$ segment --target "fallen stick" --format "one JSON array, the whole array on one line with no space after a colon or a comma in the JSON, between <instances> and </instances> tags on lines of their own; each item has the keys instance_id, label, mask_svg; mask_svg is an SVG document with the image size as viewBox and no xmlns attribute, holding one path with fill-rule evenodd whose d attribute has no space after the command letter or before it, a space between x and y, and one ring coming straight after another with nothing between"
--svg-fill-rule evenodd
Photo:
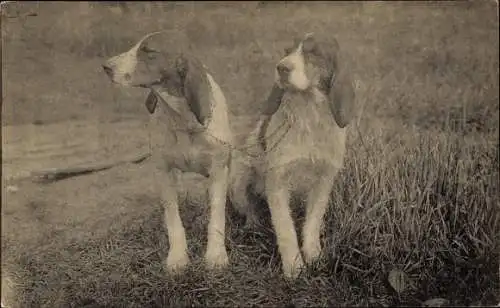
<instances>
[{"instance_id":1,"label":"fallen stick","mask_svg":"<svg viewBox=\"0 0 500 308\"><path fill-rule=\"evenodd\" d=\"M93 165L87 165L64 168L53 168L40 171L31 172L31 176L35 182L52 182L64 179L75 176L82 175L105 170L120 165L128 163L139 163L150 157L150 153L145 153L138 156L131 158L121 160L95 164Z\"/></svg>"},{"instance_id":2,"label":"fallen stick","mask_svg":"<svg viewBox=\"0 0 500 308\"><path fill-rule=\"evenodd\" d=\"M4 14L3 16L7 17L8 18L23 18L35 16L38 16L38 13L34 12L27 12L29 13L14 15L10 15Z\"/></svg>"}]
</instances>

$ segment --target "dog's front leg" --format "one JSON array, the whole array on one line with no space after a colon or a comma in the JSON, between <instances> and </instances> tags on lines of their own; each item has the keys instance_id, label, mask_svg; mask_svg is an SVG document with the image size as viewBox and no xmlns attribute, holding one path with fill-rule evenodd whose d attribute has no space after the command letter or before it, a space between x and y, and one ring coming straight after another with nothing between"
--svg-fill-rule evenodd
<instances>
[{"instance_id":1,"label":"dog's front leg","mask_svg":"<svg viewBox=\"0 0 500 308\"><path fill-rule=\"evenodd\" d=\"M290 200L290 192L288 187L282 177L275 171L270 171L266 180L266 195L271 215L272 222L276 235L278 247L281 257L283 272L285 277L293 279L297 277L304 266L304 262L300 253L296 232L292 216L291 216L289 204Z\"/></svg>"},{"instance_id":2,"label":"dog's front leg","mask_svg":"<svg viewBox=\"0 0 500 308\"><path fill-rule=\"evenodd\" d=\"M205 256L205 261L208 268L214 268L223 267L227 265L229 261L225 245L225 209L227 193L228 179L228 169L227 160L223 159L224 162L214 162L210 175L209 199L210 205L210 216L208 226L208 239L207 248Z\"/></svg>"},{"instance_id":3,"label":"dog's front leg","mask_svg":"<svg viewBox=\"0 0 500 308\"><path fill-rule=\"evenodd\" d=\"M187 251L187 243L185 230L180 216L179 209L177 189L177 185L180 171L177 169L172 169L165 173L165 169L156 169L155 178L160 195L162 205L164 209L164 227L166 228L169 242L169 250L165 265L168 272L176 272L184 268L189 263L189 259Z\"/></svg>"},{"instance_id":4,"label":"dog's front leg","mask_svg":"<svg viewBox=\"0 0 500 308\"><path fill-rule=\"evenodd\" d=\"M318 179L313 189L309 193L306 208L306 215L305 222L303 226L302 239L303 250L305 261L309 264L318 259L321 253L320 235L325 213L328 207L330 194L332 186L332 179L337 172L335 169L331 172L327 172Z\"/></svg>"}]
</instances>

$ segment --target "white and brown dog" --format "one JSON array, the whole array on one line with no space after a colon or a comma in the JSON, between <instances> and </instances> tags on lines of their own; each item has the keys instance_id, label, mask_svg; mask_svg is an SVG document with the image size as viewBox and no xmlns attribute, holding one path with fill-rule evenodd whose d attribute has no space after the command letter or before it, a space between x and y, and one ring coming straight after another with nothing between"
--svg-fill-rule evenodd
<instances>
[{"instance_id":1,"label":"white and brown dog","mask_svg":"<svg viewBox=\"0 0 500 308\"><path fill-rule=\"evenodd\" d=\"M179 213L179 203L184 201L179 196L176 188L181 172L194 172L205 176L209 181L210 217L208 227L208 240L205 261L209 268L224 266L229 262L225 244L225 209L228 180L228 166L231 154L228 144L232 144L232 139L225 96L213 77L197 59L181 53L171 53L155 47L152 38L160 32L155 32L145 36L128 51L107 60L103 66L105 72L113 82L124 86L149 88L150 92L146 100L146 106L161 131L161 138L155 143L159 148L153 150L152 157L160 162L155 171L157 188L161 193L161 199L164 210L164 221L170 245L166 265L168 270L179 270L189 263L185 229Z\"/></svg>"},{"instance_id":2,"label":"white and brown dog","mask_svg":"<svg viewBox=\"0 0 500 308\"><path fill-rule=\"evenodd\" d=\"M339 45L335 39L319 40L312 33L296 41L294 46L286 50L286 56L276 65L276 82L267 103L264 115L254 131L248 138L248 143L253 144L262 141L262 159L245 164L236 156L232 159L231 178L234 183L231 194L235 208L247 215L247 221L253 222L257 220L254 210L255 203L244 193L249 187L266 199L269 206L281 256L284 275L290 278L296 277L304 265L304 260L309 263L317 259L321 252L320 233L324 215L328 204L334 178L343 165L346 146L346 128L354 113L354 88L347 68L341 59ZM292 195L306 196L306 216L302 231L303 258L300 252L294 223L290 211L289 203Z\"/></svg>"}]
</instances>

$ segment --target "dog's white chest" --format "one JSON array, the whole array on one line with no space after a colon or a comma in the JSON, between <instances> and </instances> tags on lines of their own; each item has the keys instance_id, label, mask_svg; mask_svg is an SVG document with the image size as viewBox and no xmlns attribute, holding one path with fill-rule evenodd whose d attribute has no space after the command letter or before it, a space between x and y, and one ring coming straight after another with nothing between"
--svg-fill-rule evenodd
<instances>
[{"instance_id":1,"label":"dog's white chest","mask_svg":"<svg viewBox=\"0 0 500 308\"><path fill-rule=\"evenodd\" d=\"M208 138L212 137L216 139L225 143L232 144L232 136L229 123L228 107L226 101L225 97L222 91L211 75L207 72L207 77L209 82L212 93L211 104L212 102L212 116L207 126L207 136Z\"/></svg>"},{"instance_id":2,"label":"dog's white chest","mask_svg":"<svg viewBox=\"0 0 500 308\"><path fill-rule=\"evenodd\" d=\"M342 163L345 149L345 129L339 127L336 123L329 109L328 103L325 96L318 91L308 95L292 94L286 94L280 107L271 120L266 133L266 142L269 152L267 156L269 164L273 165L284 164L298 160L323 160L340 167ZM272 133L277 130L277 133ZM281 129L283 133L279 132Z\"/></svg>"},{"instance_id":3,"label":"dog's white chest","mask_svg":"<svg viewBox=\"0 0 500 308\"><path fill-rule=\"evenodd\" d=\"M211 94L210 101L212 112L206 127L202 127L190 110L183 98L177 98L170 95L161 89L156 92L163 97L162 102L157 108L151 119L151 136L155 147L175 147L183 152L196 151L194 149L203 144L192 144L195 143L204 143L203 139L209 143L221 143L231 145L233 140L229 124L228 110L224 94L211 75L207 73Z\"/></svg>"}]
</instances>

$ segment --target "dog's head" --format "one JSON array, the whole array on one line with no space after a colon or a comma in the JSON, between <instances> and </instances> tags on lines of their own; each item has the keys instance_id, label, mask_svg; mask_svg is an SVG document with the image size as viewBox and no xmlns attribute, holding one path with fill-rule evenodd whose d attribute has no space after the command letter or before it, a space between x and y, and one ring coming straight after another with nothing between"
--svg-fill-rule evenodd
<instances>
[{"instance_id":1,"label":"dog's head","mask_svg":"<svg viewBox=\"0 0 500 308\"><path fill-rule=\"evenodd\" d=\"M354 89L349 72L341 58L339 45L336 39L332 38L324 40L319 40L312 34L307 34L302 38L295 41L294 45L285 50L285 57L280 60L276 66L275 75L277 87L287 90L296 91L308 91L313 88L320 90L329 98L331 110L336 121L339 127L345 127L350 121L354 112Z\"/></svg>"},{"instance_id":2,"label":"dog's head","mask_svg":"<svg viewBox=\"0 0 500 308\"><path fill-rule=\"evenodd\" d=\"M128 87L142 87L152 89L146 101L146 106L150 114L154 112L159 99L175 101L184 100L200 124L205 125L211 111L210 104L210 86L204 66L196 59L181 53L168 52L155 45L151 39L162 32L153 32L140 39L130 50L109 59L103 64L104 71L114 83Z\"/></svg>"}]
</instances>

